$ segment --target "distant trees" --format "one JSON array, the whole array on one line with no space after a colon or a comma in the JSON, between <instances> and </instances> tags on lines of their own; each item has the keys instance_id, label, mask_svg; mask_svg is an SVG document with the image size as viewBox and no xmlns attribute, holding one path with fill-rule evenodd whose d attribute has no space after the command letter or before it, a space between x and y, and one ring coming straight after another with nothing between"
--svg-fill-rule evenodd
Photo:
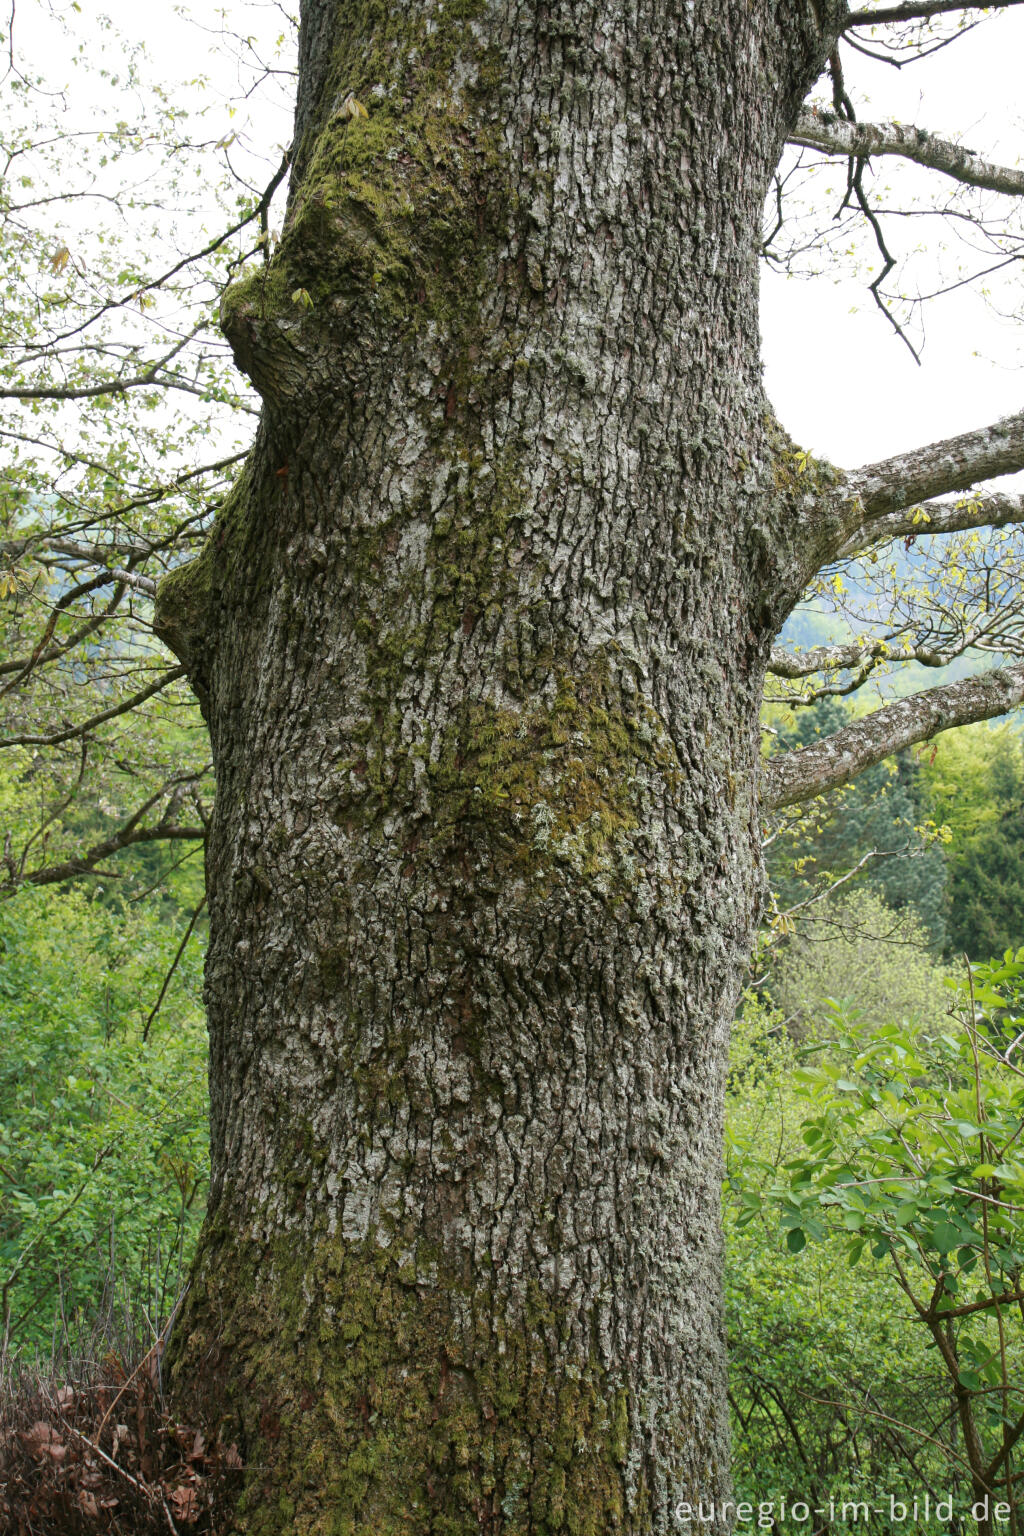
<instances>
[{"instance_id":1,"label":"distant trees","mask_svg":"<svg viewBox=\"0 0 1024 1536\"><path fill-rule=\"evenodd\" d=\"M965 953L980 961L1019 947L1024 927L1024 744L1015 726L980 723L940 739L934 747L903 752L867 770L850 784L823 794L782 821L768 840L766 859L782 927L788 912L797 920L822 919L837 897L845 898L854 890L871 890L894 914L907 914L920 924L929 943L951 956ZM775 727L778 747L793 751L828 737L850 720L848 706L827 697Z\"/></svg>"},{"instance_id":2,"label":"distant trees","mask_svg":"<svg viewBox=\"0 0 1024 1536\"><path fill-rule=\"evenodd\" d=\"M805 903L853 872L857 887L874 890L894 912L912 912L933 944L941 945L945 935L947 871L942 849L927 833L926 826L933 816L928 785L914 753L905 751L868 769L851 783L815 799L783 825L767 849L768 868L780 911ZM792 723L778 726L777 744L782 750L797 750L835 733L850 721L849 711L837 700L825 697L812 708L798 711Z\"/></svg>"},{"instance_id":3,"label":"distant trees","mask_svg":"<svg viewBox=\"0 0 1024 1536\"><path fill-rule=\"evenodd\" d=\"M936 816L948 824L954 836L948 850L947 943L950 953L965 952L976 960L998 955L1020 944L1024 935L1024 745L1019 734L1009 725L995 728L977 727L939 743L934 766L926 771Z\"/></svg>"}]
</instances>

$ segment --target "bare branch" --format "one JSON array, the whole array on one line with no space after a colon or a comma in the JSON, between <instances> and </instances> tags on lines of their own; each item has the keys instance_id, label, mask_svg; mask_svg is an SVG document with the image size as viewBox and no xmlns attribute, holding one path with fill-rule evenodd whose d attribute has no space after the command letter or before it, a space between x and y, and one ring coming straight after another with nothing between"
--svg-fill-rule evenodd
<instances>
[{"instance_id":1,"label":"bare branch","mask_svg":"<svg viewBox=\"0 0 1024 1536\"><path fill-rule=\"evenodd\" d=\"M64 640L50 644L56 625L56 618L66 600L62 598L51 613L43 634L31 655L0 663L0 676L17 674L13 681L0 685L0 697L20 685L35 667L60 658L98 630L119 608L126 589L123 584L118 584L110 600L99 613L94 614ZM108 584L103 576L85 586L97 589Z\"/></svg>"},{"instance_id":2,"label":"bare branch","mask_svg":"<svg viewBox=\"0 0 1024 1536\"><path fill-rule=\"evenodd\" d=\"M849 529L851 535L860 523L871 523L887 514L909 508L927 498L964 490L983 480L1024 470L1024 411L976 431L965 433L853 471L848 477L847 486L854 499L850 511L859 516Z\"/></svg>"},{"instance_id":3,"label":"bare branch","mask_svg":"<svg viewBox=\"0 0 1024 1536\"><path fill-rule=\"evenodd\" d=\"M769 759L762 765L762 806L768 810L805 800L845 782L898 751L954 727L1002 715L1024 701L1024 662L1005 669L983 673L897 701L802 749Z\"/></svg>"},{"instance_id":4,"label":"bare branch","mask_svg":"<svg viewBox=\"0 0 1024 1536\"><path fill-rule=\"evenodd\" d=\"M917 662L922 665L936 667L946 665L953 658L947 653L939 653L925 645L901 646L890 645L885 640L877 639L844 645L820 646L801 652L791 652L782 647L773 647L767 669L770 674L792 680L803 678L825 670L843 670L853 668L870 668L870 663L886 660L896 662Z\"/></svg>"},{"instance_id":5,"label":"bare branch","mask_svg":"<svg viewBox=\"0 0 1024 1536\"><path fill-rule=\"evenodd\" d=\"M78 725L45 735L25 735L9 737L0 741L0 749L18 746L53 746L86 735L103 723L132 710L185 675L185 667L177 666L162 674L153 682L135 694Z\"/></svg>"},{"instance_id":6,"label":"bare branch","mask_svg":"<svg viewBox=\"0 0 1024 1536\"><path fill-rule=\"evenodd\" d=\"M102 395L120 394L134 388L155 386L171 382L163 379L161 371L208 323L204 318L176 343L172 349L161 358L155 361L141 374L130 377L113 379L97 385L76 387L66 386L43 388L25 388L0 389L0 398L20 400L72 400L98 397Z\"/></svg>"},{"instance_id":7,"label":"bare branch","mask_svg":"<svg viewBox=\"0 0 1024 1536\"><path fill-rule=\"evenodd\" d=\"M206 832L202 826L182 826L174 824L161 824L153 827L138 826L120 832L86 850L77 857L67 859L57 864L35 870L23 877L23 883L31 885L56 884L75 877L99 872L97 868L105 858L128 847L147 842L177 840L203 841ZM0 894L12 895L18 884L9 882L0 887Z\"/></svg>"},{"instance_id":8,"label":"bare branch","mask_svg":"<svg viewBox=\"0 0 1024 1536\"><path fill-rule=\"evenodd\" d=\"M924 0L924 3L906 3L878 9L862 9L850 12L841 29L847 31L853 28L880 24L929 19L938 15L977 10L1000 10L1024 3L1024 0L986 0L982 3L962 3L958 0Z\"/></svg>"},{"instance_id":9,"label":"bare branch","mask_svg":"<svg viewBox=\"0 0 1024 1536\"><path fill-rule=\"evenodd\" d=\"M851 121L817 109L809 109L802 113L789 139L790 143L836 155L863 159L875 156L897 156L938 171L962 183L1013 196L1024 196L1024 170L997 165L983 159L961 145L938 138L917 127L892 123L871 124Z\"/></svg>"},{"instance_id":10,"label":"bare branch","mask_svg":"<svg viewBox=\"0 0 1024 1536\"><path fill-rule=\"evenodd\" d=\"M871 647L853 643L845 645L818 646L803 652L790 652L779 646L773 646L767 670L770 674L792 680L799 679L823 670L859 666L871 651Z\"/></svg>"},{"instance_id":11,"label":"bare branch","mask_svg":"<svg viewBox=\"0 0 1024 1536\"><path fill-rule=\"evenodd\" d=\"M230 238L256 219L262 220L271 203L273 196L288 170L290 163L290 151L286 151L278 168L257 204L242 218L200 250L182 258L159 276L141 285L123 298L109 300L101 305L84 321L50 338L51 345L65 341L81 333L109 312L137 302L142 295L162 287L181 271L221 248Z\"/></svg>"},{"instance_id":12,"label":"bare branch","mask_svg":"<svg viewBox=\"0 0 1024 1536\"><path fill-rule=\"evenodd\" d=\"M192 914L170 967L165 976L156 1002L147 1019L142 1032L141 1039L143 1044L147 1044L151 1028L159 1012L171 982L184 953L197 922L206 904L206 895L204 894Z\"/></svg>"}]
</instances>

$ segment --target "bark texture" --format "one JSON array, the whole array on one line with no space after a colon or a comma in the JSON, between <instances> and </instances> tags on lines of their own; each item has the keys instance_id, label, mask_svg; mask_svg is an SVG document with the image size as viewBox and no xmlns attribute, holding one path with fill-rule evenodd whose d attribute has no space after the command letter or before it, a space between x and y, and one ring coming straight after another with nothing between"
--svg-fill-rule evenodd
<instances>
[{"instance_id":1,"label":"bark texture","mask_svg":"<svg viewBox=\"0 0 1024 1536\"><path fill-rule=\"evenodd\" d=\"M809 571L840 533L810 517L833 474L797 455L773 425L759 382L756 268L762 200L781 148L840 24L832 5L751 0L448 0L305 1L292 195L283 241L267 273L229 292L223 326L266 405L255 450L202 558L162 585L158 626L188 666L210 724L219 786L209 857L213 1197L174 1353L178 1383L200 1374L251 1468L238 1522L249 1533L661 1533L677 1529L676 1505L721 1500L728 1488L719 1216L721 1094L726 1029L759 901L756 720L769 644Z\"/></svg>"},{"instance_id":2,"label":"bark texture","mask_svg":"<svg viewBox=\"0 0 1024 1536\"><path fill-rule=\"evenodd\" d=\"M908 508L928 498L968 489L981 481L1017 472L1024 466L1024 411L982 428L864 467L849 476L852 533L865 513L871 522Z\"/></svg>"}]
</instances>

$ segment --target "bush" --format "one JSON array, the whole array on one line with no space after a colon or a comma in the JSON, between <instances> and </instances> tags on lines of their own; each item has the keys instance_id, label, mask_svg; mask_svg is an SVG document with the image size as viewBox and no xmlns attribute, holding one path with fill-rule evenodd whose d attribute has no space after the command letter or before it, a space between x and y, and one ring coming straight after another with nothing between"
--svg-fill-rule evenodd
<instances>
[{"instance_id":1,"label":"bush","mask_svg":"<svg viewBox=\"0 0 1024 1536\"><path fill-rule=\"evenodd\" d=\"M826 1014L829 998L855 1005L865 1020L921 1022L941 1017L949 1003L944 985L945 969L930 954L928 935L911 910L894 913L877 893L863 890L819 902L795 934L766 957L768 991L795 1033L814 1036Z\"/></svg>"},{"instance_id":2,"label":"bush","mask_svg":"<svg viewBox=\"0 0 1024 1536\"><path fill-rule=\"evenodd\" d=\"M146 907L115 908L80 890L26 889L0 909L0 1002L5 1040L0 1069L0 1284L5 1338L10 1346L48 1343L56 1318L97 1309L112 1262L154 1319L165 1309L192 1254L208 1173L205 1027L198 999L201 944L194 940L183 956L145 1043L141 1037L185 929Z\"/></svg>"}]
</instances>

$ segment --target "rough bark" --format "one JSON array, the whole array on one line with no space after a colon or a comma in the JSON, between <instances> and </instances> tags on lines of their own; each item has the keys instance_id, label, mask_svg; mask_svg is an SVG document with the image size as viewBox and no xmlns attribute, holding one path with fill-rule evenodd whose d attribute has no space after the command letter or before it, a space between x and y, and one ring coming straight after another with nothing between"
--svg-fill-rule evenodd
<instances>
[{"instance_id":1,"label":"rough bark","mask_svg":"<svg viewBox=\"0 0 1024 1536\"><path fill-rule=\"evenodd\" d=\"M201 1380L210 1419L225 1418L251 1470L238 1521L248 1533L670 1532L679 1501L721 1501L728 1487L718 1214L724 1039L759 902L756 721L768 648L809 569L837 534L810 519L807 467L773 425L760 385L756 297L760 209L779 151L840 24L836 6L759 0L383 3L305 0L294 172L285 236L269 270L228 293L223 326L265 403L256 449L201 559L162 584L158 627L187 665L210 724L218 786L208 857L213 1190L203 1239L173 1350L177 1392ZM707 1532L729 1527L719 1504Z\"/></svg>"},{"instance_id":2,"label":"rough bark","mask_svg":"<svg viewBox=\"0 0 1024 1536\"><path fill-rule=\"evenodd\" d=\"M859 469L848 477L850 520L849 534L855 533L858 527L911 507L928 498L969 489L979 482L1024 470L1024 411L980 429L960 434Z\"/></svg>"}]
</instances>

